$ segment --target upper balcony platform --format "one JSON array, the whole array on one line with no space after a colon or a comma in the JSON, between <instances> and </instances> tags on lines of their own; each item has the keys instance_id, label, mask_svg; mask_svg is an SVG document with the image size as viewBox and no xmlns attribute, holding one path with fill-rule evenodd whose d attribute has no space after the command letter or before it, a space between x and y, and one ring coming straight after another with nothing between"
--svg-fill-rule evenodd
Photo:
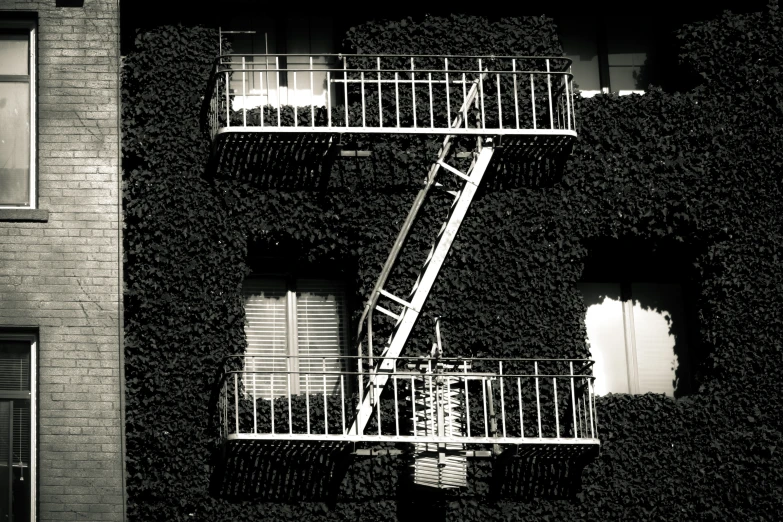
<instances>
[{"instance_id":1,"label":"upper balcony platform","mask_svg":"<svg viewBox=\"0 0 783 522\"><path fill-rule=\"evenodd\" d=\"M217 58L210 78L202 109L202 127L214 144L213 157L219 164L234 163L237 156L260 155L257 147L288 146L286 155L298 154L291 145L320 154L330 147L352 141L349 135L389 135L412 134L492 137L503 146L504 154L525 159L539 159L568 151L576 136L570 59L559 57L385 55L228 55Z\"/></svg>"}]
</instances>

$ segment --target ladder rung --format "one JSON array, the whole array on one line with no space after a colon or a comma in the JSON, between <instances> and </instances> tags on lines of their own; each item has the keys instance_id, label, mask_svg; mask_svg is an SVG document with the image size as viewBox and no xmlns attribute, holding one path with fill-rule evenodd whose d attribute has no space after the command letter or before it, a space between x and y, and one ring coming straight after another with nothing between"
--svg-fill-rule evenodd
<instances>
[{"instance_id":1,"label":"ladder rung","mask_svg":"<svg viewBox=\"0 0 783 522\"><path fill-rule=\"evenodd\" d=\"M382 295L408 308L414 309L413 305L409 302L402 299L380 288L379 293ZM417 312L420 310L416 310Z\"/></svg>"},{"instance_id":2,"label":"ladder rung","mask_svg":"<svg viewBox=\"0 0 783 522\"><path fill-rule=\"evenodd\" d=\"M470 178L469 176L462 172L447 164L443 161L439 159L438 164L450 172L459 177L471 183L475 184Z\"/></svg>"},{"instance_id":3,"label":"ladder rung","mask_svg":"<svg viewBox=\"0 0 783 522\"><path fill-rule=\"evenodd\" d=\"M393 318L399 321L400 317L400 315L396 314L385 308L379 305L376 305L376 309L384 314Z\"/></svg>"}]
</instances>

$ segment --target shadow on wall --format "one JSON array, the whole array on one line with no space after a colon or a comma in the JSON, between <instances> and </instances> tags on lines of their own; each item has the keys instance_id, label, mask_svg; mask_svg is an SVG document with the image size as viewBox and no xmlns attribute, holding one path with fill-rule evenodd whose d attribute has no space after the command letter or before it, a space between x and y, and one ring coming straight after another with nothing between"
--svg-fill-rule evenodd
<instances>
[{"instance_id":1,"label":"shadow on wall","mask_svg":"<svg viewBox=\"0 0 783 522\"><path fill-rule=\"evenodd\" d=\"M232 501L263 501L280 502L303 501L333 501L337 499L340 487L351 460L346 451L348 445L336 443L312 443L292 441L267 443L238 441L227 445L215 455L217 463L214 467L210 482L210 492L212 496Z\"/></svg>"}]
</instances>

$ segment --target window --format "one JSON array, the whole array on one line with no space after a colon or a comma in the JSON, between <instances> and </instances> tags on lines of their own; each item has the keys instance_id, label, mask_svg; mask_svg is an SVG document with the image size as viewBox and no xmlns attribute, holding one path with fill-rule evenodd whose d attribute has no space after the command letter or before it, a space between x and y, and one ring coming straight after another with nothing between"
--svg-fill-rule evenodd
<instances>
[{"instance_id":1,"label":"window","mask_svg":"<svg viewBox=\"0 0 783 522\"><path fill-rule=\"evenodd\" d=\"M338 358L348 354L347 312L344 286L340 282L324 279L288 279L280 277L250 277L243 284L243 295L246 317L245 331L247 340L246 355L257 356L246 361L245 370L259 372L246 378L246 388L266 398L288 394L307 393L339 393L339 378L336 374L323 379L323 372L337 372L345 369L344 361ZM320 372L315 383L315 377L307 372ZM303 372L291 375L290 382L286 372Z\"/></svg>"},{"instance_id":2,"label":"window","mask_svg":"<svg viewBox=\"0 0 783 522\"><path fill-rule=\"evenodd\" d=\"M35 393L35 373L36 337L28 334L10 334L0 332L0 518L17 522L24 522L34 520L35 465Z\"/></svg>"},{"instance_id":3,"label":"window","mask_svg":"<svg viewBox=\"0 0 783 522\"><path fill-rule=\"evenodd\" d=\"M4 21L0 19L0 208L35 208L35 104L35 28L32 22Z\"/></svg>"},{"instance_id":4,"label":"window","mask_svg":"<svg viewBox=\"0 0 783 522\"><path fill-rule=\"evenodd\" d=\"M589 346L594 360L595 392L599 395L610 393L663 393L670 396L680 395L688 386L688 348L686 316L683 301L683 290L679 283L580 283L579 288L584 298L587 310L585 319Z\"/></svg>"}]
</instances>

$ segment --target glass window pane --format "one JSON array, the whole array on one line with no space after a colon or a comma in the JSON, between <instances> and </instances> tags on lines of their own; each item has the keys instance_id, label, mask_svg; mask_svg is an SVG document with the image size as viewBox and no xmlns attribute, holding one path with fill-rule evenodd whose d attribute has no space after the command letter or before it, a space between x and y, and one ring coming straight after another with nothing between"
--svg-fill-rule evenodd
<instances>
[{"instance_id":1,"label":"glass window pane","mask_svg":"<svg viewBox=\"0 0 783 522\"><path fill-rule=\"evenodd\" d=\"M30 141L30 116L29 83L23 82L0 82L0 205L29 205Z\"/></svg>"},{"instance_id":2,"label":"glass window pane","mask_svg":"<svg viewBox=\"0 0 783 522\"><path fill-rule=\"evenodd\" d=\"M284 279L262 278L252 278L244 281L243 292L246 319L245 332L247 343L246 356L253 356L246 359L245 370L252 373L246 374L245 388L260 397L266 398L286 394L287 386L284 376L288 366L287 351L288 335L287 312L287 292Z\"/></svg>"},{"instance_id":3,"label":"glass window pane","mask_svg":"<svg viewBox=\"0 0 783 522\"><path fill-rule=\"evenodd\" d=\"M582 283L577 286L582 293L587 308L585 320L591 355L595 362L593 373L595 377L595 393L600 396L609 393L629 393L626 344L623 315L623 304L620 298L620 285L615 283Z\"/></svg>"},{"instance_id":4,"label":"glass window pane","mask_svg":"<svg viewBox=\"0 0 783 522\"><path fill-rule=\"evenodd\" d=\"M0 75L29 75L29 70L28 66L29 62L29 32L12 33L4 32L0 34Z\"/></svg>"},{"instance_id":5,"label":"glass window pane","mask_svg":"<svg viewBox=\"0 0 783 522\"><path fill-rule=\"evenodd\" d=\"M30 391L30 341L22 341L0 340L0 391Z\"/></svg>"}]
</instances>

